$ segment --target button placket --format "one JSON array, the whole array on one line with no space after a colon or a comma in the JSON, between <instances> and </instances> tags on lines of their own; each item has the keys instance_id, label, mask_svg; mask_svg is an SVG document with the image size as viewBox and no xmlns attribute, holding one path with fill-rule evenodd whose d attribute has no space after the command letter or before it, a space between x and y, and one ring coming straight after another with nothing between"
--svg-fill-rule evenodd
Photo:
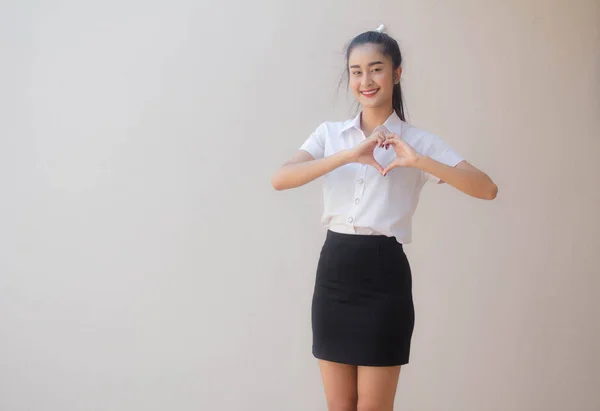
<instances>
[{"instance_id":1,"label":"button placket","mask_svg":"<svg viewBox=\"0 0 600 411\"><path fill-rule=\"evenodd\" d=\"M364 191L366 175L367 168L364 166L357 171L356 180L354 194L354 204L355 205L351 206L349 215L346 221L350 224L354 224L355 220L357 209L361 201Z\"/></svg>"}]
</instances>

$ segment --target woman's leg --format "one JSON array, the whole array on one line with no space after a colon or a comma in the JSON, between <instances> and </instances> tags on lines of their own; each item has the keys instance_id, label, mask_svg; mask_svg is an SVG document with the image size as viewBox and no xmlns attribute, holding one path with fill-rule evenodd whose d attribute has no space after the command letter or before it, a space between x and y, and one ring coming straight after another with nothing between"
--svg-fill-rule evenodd
<instances>
[{"instance_id":1,"label":"woman's leg","mask_svg":"<svg viewBox=\"0 0 600 411\"><path fill-rule=\"evenodd\" d=\"M367 367L359 366L357 372L358 398L358 402L357 411L392 411L400 372L400 366L384 367Z\"/></svg>"},{"instance_id":2,"label":"woman's leg","mask_svg":"<svg viewBox=\"0 0 600 411\"><path fill-rule=\"evenodd\" d=\"M342 364L323 360L319 360L320 369L329 411L356 411L358 394L357 389L357 367L352 365Z\"/></svg>"}]
</instances>

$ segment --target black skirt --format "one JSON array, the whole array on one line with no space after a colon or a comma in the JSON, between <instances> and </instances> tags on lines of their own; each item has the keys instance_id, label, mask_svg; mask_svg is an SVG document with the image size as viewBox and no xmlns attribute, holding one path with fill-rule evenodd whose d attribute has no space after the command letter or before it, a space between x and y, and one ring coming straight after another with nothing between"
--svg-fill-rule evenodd
<instances>
[{"instance_id":1,"label":"black skirt","mask_svg":"<svg viewBox=\"0 0 600 411\"><path fill-rule=\"evenodd\" d=\"M312 304L313 354L316 358L340 363L367 366L394 366L408 363L415 318L412 294L412 279L410 266L402 246L395 238L379 235L341 234L329 230L319 258Z\"/></svg>"}]
</instances>

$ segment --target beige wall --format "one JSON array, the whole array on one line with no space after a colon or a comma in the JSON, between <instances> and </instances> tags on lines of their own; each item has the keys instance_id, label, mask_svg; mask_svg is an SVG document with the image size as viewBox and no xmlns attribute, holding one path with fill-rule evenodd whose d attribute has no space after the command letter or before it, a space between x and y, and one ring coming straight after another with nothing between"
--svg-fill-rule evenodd
<instances>
[{"instance_id":1,"label":"beige wall","mask_svg":"<svg viewBox=\"0 0 600 411\"><path fill-rule=\"evenodd\" d=\"M0 411L325 410L318 366L310 354L310 302L316 263L324 233L319 224L321 206L319 183L288 192L273 192L269 177L321 121L348 118L350 97L335 91L343 66L341 48L354 34L385 23L400 42L405 58L404 85L411 122L438 134L494 178L501 190L495 202L476 201L447 186L427 186L415 220L414 243L406 249L413 266L416 324L411 362L402 372L397 402L401 411L594 411L600 409L599 246L600 5L597 0L419 1L311 0L305 3L275 0L215 2L177 1L42 2L16 1L0 3L0 43L2 47L0 113Z\"/></svg>"}]
</instances>

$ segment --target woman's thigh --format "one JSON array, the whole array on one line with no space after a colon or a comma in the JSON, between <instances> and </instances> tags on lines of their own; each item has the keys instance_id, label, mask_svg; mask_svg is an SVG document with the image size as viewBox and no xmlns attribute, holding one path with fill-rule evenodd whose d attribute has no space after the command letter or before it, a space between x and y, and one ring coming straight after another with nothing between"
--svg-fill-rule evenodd
<instances>
[{"instance_id":1,"label":"woman's thigh","mask_svg":"<svg viewBox=\"0 0 600 411\"><path fill-rule=\"evenodd\" d=\"M357 367L353 365L342 364L323 360L319 360L320 369L329 411L356 411L358 395L357 386Z\"/></svg>"},{"instance_id":2,"label":"woman's thigh","mask_svg":"<svg viewBox=\"0 0 600 411\"><path fill-rule=\"evenodd\" d=\"M360 366L357 370L358 411L392 411L398 383L401 366L383 367L366 367Z\"/></svg>"}]
</instances>

